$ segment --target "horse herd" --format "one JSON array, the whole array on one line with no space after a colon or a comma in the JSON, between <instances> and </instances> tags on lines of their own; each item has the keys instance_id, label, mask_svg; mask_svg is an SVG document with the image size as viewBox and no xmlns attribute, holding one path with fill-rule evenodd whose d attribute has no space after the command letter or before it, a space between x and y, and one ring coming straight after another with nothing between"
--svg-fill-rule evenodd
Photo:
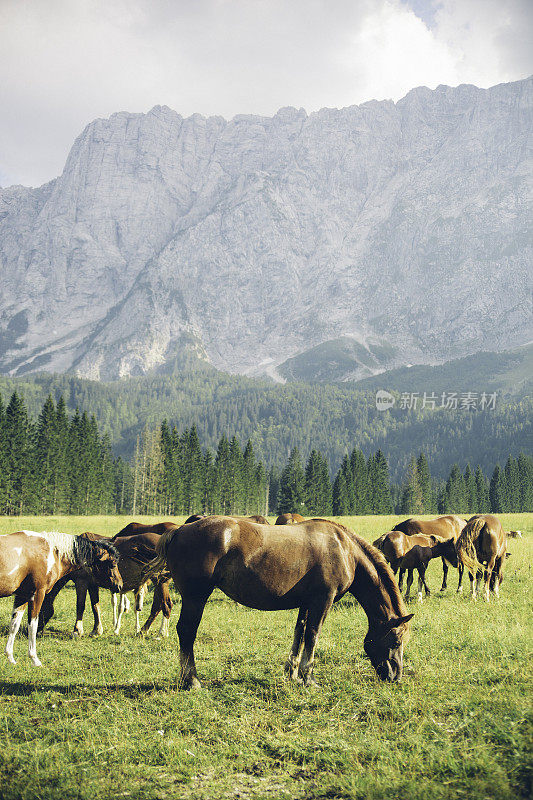
<instances>
[{"instance_id":1,"label":"horse herd","mask_svg":"<svg viewBox=\"0 0 533 800\"><path fill-rule=\"evenodd\" d=\"M204 608L215 587L240 604L262 610L299 609L292 647L284 668L288 678L312 686L315 648L319 633L331 606L349 592L354 595L368 617L368 628L363 647L380 679L400 681L403 669L403 652L413 614L409 614L400 590L407 571L407 600L415 571L419 572L418 597L430 593L424 575L430 559L441 556L444 572L442 589L446 588L448 565L459 568L459 591L465 565L468 570L475 599L481 579L485 578L483 596L488 600L490 590L497 596L503 577L507 537L521 532L504 532L498 519L492 515L476 515L467 521L454 514L431 520L407 519L371 544L336 521L321 519L304 520L299 514L283 514L272 527L264 517L190 516L181 527L168 521L148 526L133 522L109 539L89 532L79 535L26 531L0 536L0 597L15 595L6 648L7 659L14 664L13 646L26 606L28 610L29 657L35 666L41 666L36 650L36 637L53 615L53 601L66 582L74 580L76 591L76 619L73 636L83 636L83 613L88 592L95 622L91 635L99 636L103 631L99 602L99 587L112 590L114 633L119 632L129 590L135 593L136 633L146 634L158 614L162 611L161 635L167 636L172 603L169 590L171 579L181 596L181 611L177 626L180 654L180 687L193 689L200 686L194 659L194 644ZM148 582L154 585L151 613L141 629L139 619Z\"/></svg>"}]
</instances>

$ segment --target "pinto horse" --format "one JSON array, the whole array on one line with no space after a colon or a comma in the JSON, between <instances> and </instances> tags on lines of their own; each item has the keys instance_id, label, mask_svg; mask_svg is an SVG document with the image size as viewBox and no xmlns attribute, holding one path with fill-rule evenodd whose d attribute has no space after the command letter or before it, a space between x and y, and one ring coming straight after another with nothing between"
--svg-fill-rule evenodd
<instances>
[{"instance_id":1,"label":"pinto horse","mask_svg":"<svg viewBox=\"0 0 533 800\"><path fill-rule=\"evenodd\" d=\"M486 514L473 516L466 525L456 543L456 547L458 559L469 571L471 586L472 599L476 600L483 572L485 577L483 594L483 598L488 602L490 590L499 597L499 587L503 580L503 568L506 558L506 535L498 518L493 515Z\"/></svg>"},{"instance_id":2,"label":"pinto horse","mask_svg":"<svg viewBox=\"0 0 533 800\"><path fill-rule=\"evenodd\" d=\"M466 524L466 520L457 515L446 515L428 520L419 520L414 518L410 518L401 522L394 526L394 530L401 531L406 535L411 537L417 535L432 536L436 536L440 539L445 540L451 539L455 542ZM447 587L447 583L448 567L451 562L447 561L445 557L442 557L443 575L442 585L440 591L444 591ZM462 592L463 565L458 563L459 576L457 592Z\"/></svg>"},{"instance_id":3,"label":"pinto horse","mask_svg":"<svg viewBox=\"0 0 533 800\"><path fill-rule=\"evenodd\" d=\"M313 670L316 641L331 605L350 591L368 614L369 628L364 641L364 648L379 677L384 680L397 681L401 679L403 668L403 647L412 614L408 614L392 573L380 553L363 539L339 524L327 520L313 519L294 525L287 531L231 517L212 516L163 535L157 546L158 556L149 567L147 574L153 574L167 566L182 597L182 608L177 627L180 649L180 687L192 689L200 687L195 664L193 647L206 602L215 588L219 588L232 599L246 606L262 610L299 609L292 648L284 670L290 679L300 678L305 685L314 684Z\"/></svg>"},{"instance_id":4,"label":"pinto horse","mask_svg":"<svg viewBox=\"0 0 533 800\"><path fill-rule=\"evenodd\" d=\"M139 582L140 573L146 565L155 555L155 545L158 539L157 534L141 534L125 537L107 539L97 534L87 533L83 535L95 541L112 543L118 552L118 568L123 580L123 589L118 603L116 594L112 595L113 617L113 627L116 634L120 631L121 618L128 602L124 592L135 591L136 633L146 634L160 611L164 613L159 635L168 636L168 623L173 603L169 595L169 577L153 578L154 592L150 615L141 630L139 616L142 611L145 591L144 582ZM61 578L46 597L41 610L38 631L42 631L54 613L53 604L58 592L72 579L76 589L76 618L72 638L83 636L83 616L88 592L90 597L94 621L94 626L90 636L101 636L103 629L99 600L99 586L88 571L80 569ZM165 530L171 530L177 526L170 526Z\"/></svg>"},{"instance_id":5,"label":"pinto horse","mask_svg":"<svg viewBox=\"0 0 533 800\"><path fill-rule=\"evenodd\" d=\"M28 606L29 623L28 628L29 656L34 666L42 666L36 651L36 637L39 614L44 598L58 580L80 568L89 573L97 584L116 592L122 589L122 581L117 564L118 554L114 547L108 543L94 541L83 535L77 536L55 532L42 532L22 531L0 537L0 597L15 596L6 650L7 659L14 665L13 649L14 641L21 622L25 607Z\"/></svg>"}]
</instances>

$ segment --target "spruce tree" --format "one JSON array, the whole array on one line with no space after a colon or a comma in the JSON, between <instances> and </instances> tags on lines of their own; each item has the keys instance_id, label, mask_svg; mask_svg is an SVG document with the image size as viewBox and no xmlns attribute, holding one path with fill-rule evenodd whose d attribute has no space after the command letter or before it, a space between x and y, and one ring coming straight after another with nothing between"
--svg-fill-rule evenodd
<instances>
[{"instance_id":1,"label":"spruce tree","mask_svg":"<svg viewBox=\"0 0 533 800\"><path fill-rule=\"evenodd\" d=\"M416 464L417 468L417 478L421 493L423 513L433 513L435 510L435 506L431 476L428 461L424 453L422 451L418 457Z\"/></svg>"},{"instance_id":2,"label":"spruce tree","mask_svg":"<svg viewBox=\"0 0 533 800\"><path fill-rule=\"evenodd\" d=\"M6 466L8 475L6 505L8 514L22 514L24 510L28 510L32 487L31 460L31 429L26 408L23 400L15 391L11 397L5 413L6 446Z\"/></svg>"},{"instance_id":3,"label":"spruce tree","mask_svg":"<svg viewBox=\"0 0 533 800\"><path fill-rule=\"evenodd\" d=\"M521 452L518 457L517 462L519 486L519 496L520 500L519 511L529 513L533 511L533 458Z\"/></svg>"},{"instance_id":4,"label":"spruce tree","mask_svg":"<svg viewBox=\"0 0 533 800\"><path fill-rule=\"evenodd\" d=\"M474 509L472 509L472 513L490 513L490 508L489 489L487 480L480 465L478 465L475 472L476 502Z\"/></svg>"},{"instance_id":5,"label":"spruce tree","mask_svg":"<svg viewBox=\"0 0 533 800\"><path fill-rule=\"evenodd\" d=\"M296 513L305 514L305 476L298 447L294 447L291 452L286 466L281 474L279 492L277 505L278 507L278 513Z\"/></svg>"},{"instance_id":6,"label":"spruce tree","mask_svg":"<svg viewBox=\"0 0 533 800\"><path fill-rule=\"evenodd\" d=\"M472 514L477 513L478 504L477 501L477 488L474 474L471 469L469 464L467 464L464 475L465 491L465 506L462 510L466 513Z\"/></svg>"},{"instance_id":7,"label":"spruce tree","mask_svg":"<svg viewBox=\"0 0 533 800\"><path fill-rule=\"evenodd\" d=\"M504 475L499 465L496 465L491 478L489 490L490 508L491 512L497 514L503 512L505 504L505 490Z\"/></svg>"},{"instance_id":8,"label":"spruce tree","mask_svg":"<svg viewBox=\"0 0 533 800\"><path fill-rule=\"evenodd\" d=\"M350 462L353 479L354 514L361 515L365 515L371 511L371 492L370 488L367 463L363 453L360 449L354 448L350 457Z\"/></svg>"},{"instance_id":9,"label":"spruce tree","mask_svg":"<svg viewBox=\"0 0 533 800\"><path fill-rule=\"evenodd\" d=\"M332 496L333 514L336 516L345 516L348 514L349 504L349 498L345 475L342 469L339 469L334 482Z\"/></svg>"}]
</instances>

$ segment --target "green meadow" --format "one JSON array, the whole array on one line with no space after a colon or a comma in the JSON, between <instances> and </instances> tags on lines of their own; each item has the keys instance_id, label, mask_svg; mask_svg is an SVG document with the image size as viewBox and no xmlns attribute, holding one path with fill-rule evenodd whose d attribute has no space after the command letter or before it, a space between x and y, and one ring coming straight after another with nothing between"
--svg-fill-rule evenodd
<instances>
[{"instance_id":1,"label":"green meadow","mask_svg":"<svg viewBox=\"0 0 533 800\"><path fill-rule=\"evenodd\" d=\"M99 639L69 639L75 616L75 594L71 583L56 599L56 613L37 646L44 667L36 669L28 662L25 624L15 642L16 667L9 665L3 654L12 598L0 599L0 800L64 798L184 798L198 800L269 798L426 800L430 798L527 798L531 792L531 613L533 514L499 515L505 528L522 529L523 539L511 539L500 600L471 602L467 579L464 595L456 595L457 571L450 570L448 591L440 595L441 567L437 559L427 570L432 596L422 603L413 602L412 638L405 650L406 672L400 685L381 684L362 652L367 617L350 597L338 603L329 615L318 643L315 674L321 688L309 689L285 681L282 668L291 644L296 612L262 612L246 609L215 592L206 608L196 643L197 668L205 690L192 693L179 691L176 626L180 599L176 594L169 639L157 639L158 620L149 638L135 638L133 612L125 616L120 637L112 634L110 593L101 592L105 632ZM114 534L130 519L98 516L0 518L0 533L23 529ZM339 520L372 542L400 517L352 517ZM87 603L85 630L91 630L92 614Z\"/></svg>"}]
</instances>

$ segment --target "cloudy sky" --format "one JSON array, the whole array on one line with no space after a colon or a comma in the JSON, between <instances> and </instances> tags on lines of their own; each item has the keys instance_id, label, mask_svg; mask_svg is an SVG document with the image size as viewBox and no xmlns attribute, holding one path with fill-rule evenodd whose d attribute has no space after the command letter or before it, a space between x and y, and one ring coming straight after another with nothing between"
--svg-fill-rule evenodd
<instances>
[{"instance_id":1,"label":"cloudy sky","mask_svg":"<svg viewBox=\"0 0 533 800\"><path fill-rule=\"evenodd\" d=\"M185 116L197 112L229 118L238 113L274 114L281 106L304 107L309 113L322 107L340 107L375 99L399 99L414 86L471 83L484 87L526 77L532 73L533 3L529 0L0 0L0 185L39 185L60 173L73 140L90 120L121 110L146 111L157 104L166 104Z\"/></svg>"}]
</instances>

